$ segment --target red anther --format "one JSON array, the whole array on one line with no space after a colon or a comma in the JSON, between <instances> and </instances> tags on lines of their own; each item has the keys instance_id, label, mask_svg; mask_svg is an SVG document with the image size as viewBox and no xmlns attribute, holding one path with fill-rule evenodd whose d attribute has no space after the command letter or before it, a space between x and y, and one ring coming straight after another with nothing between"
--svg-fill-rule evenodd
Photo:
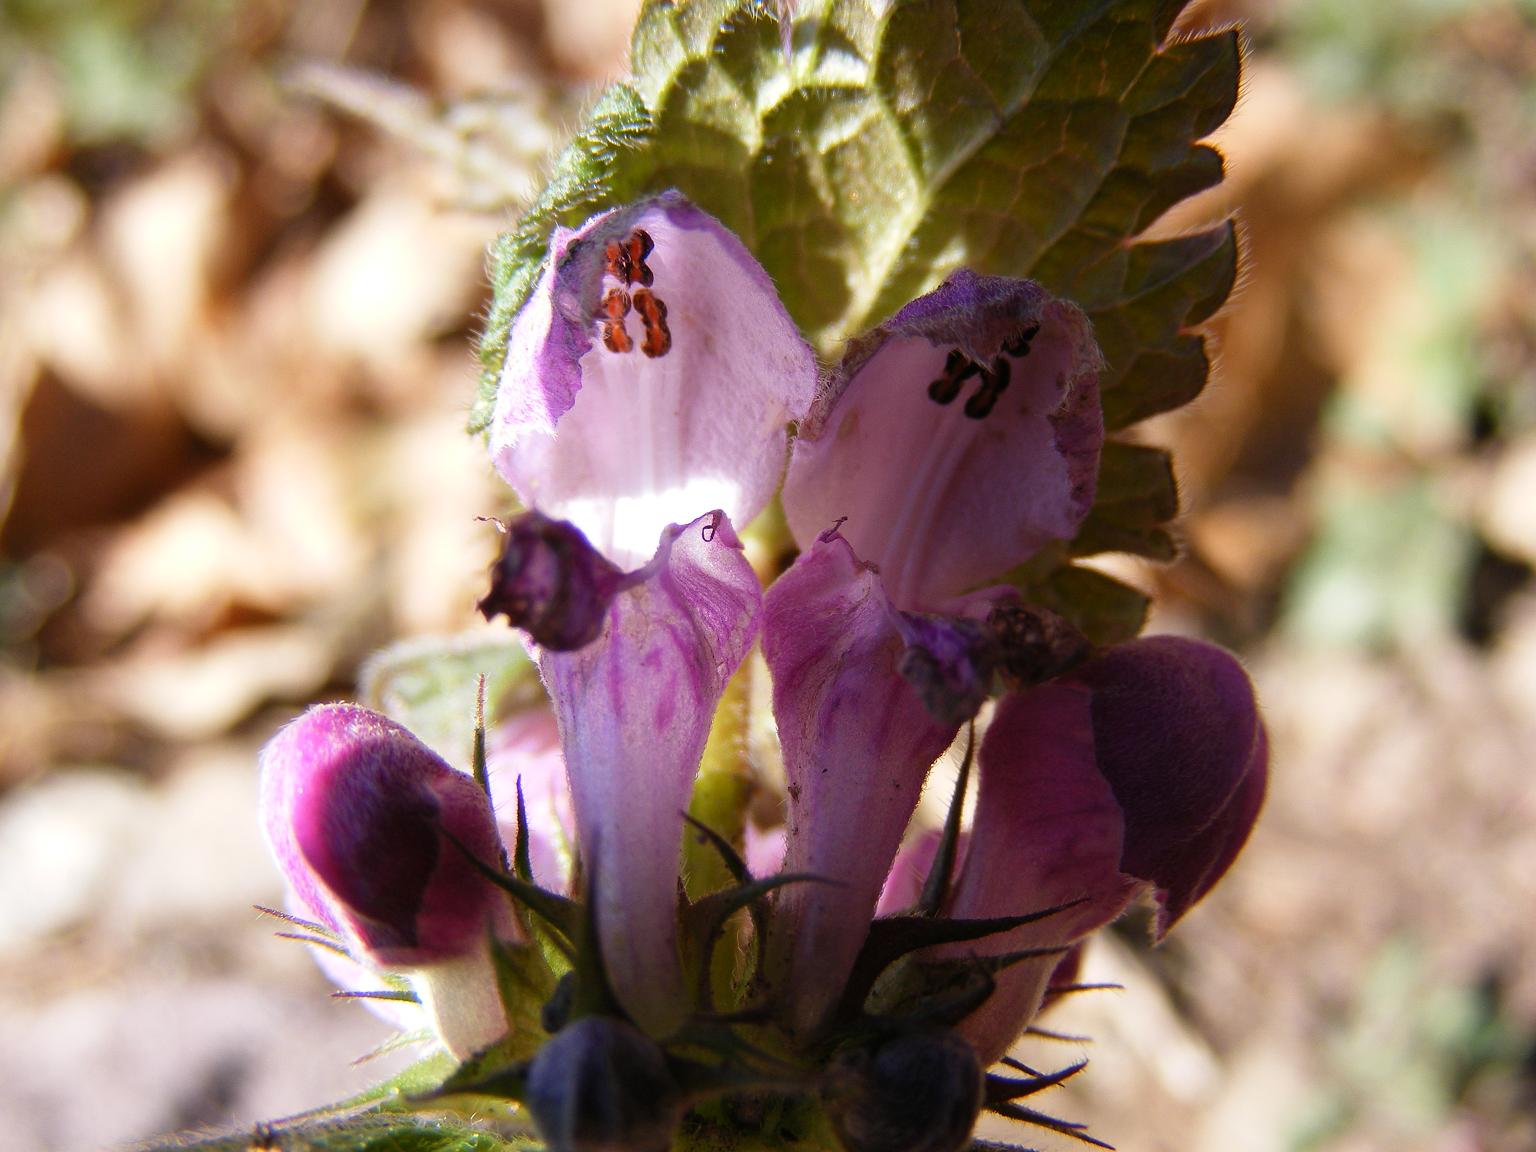
<instances>
[{"instance_id":1,"label":"red anther","mask_svg":"<svg viewBox=\"0 0 1536 1152\"><path fill-rule=\"evenodd\" d=\"M601 302L601 309L604 315L608 320L619 321L629 314L632 306L629 294L623 288L611 287L604 295Z\"/></svg>"},{"instance_id":2,"label":"red anther","mask_svg":"<svg viewBox=\"0 0 1536 1152\"><path fill-rule=\"evenodd\" d=\"M633 295L633 304L642 321L644 332L641 348L647 357L655 358L663 356L670 350L672 339L666 319L667 311L665 303L647 288L637 288Z\"/></svg>"},{"instance_id":3,"label":"red anther","mask_svg":"<svg viewBox=\"0 0 1536 1152\"><path fill-rule=\"evenodd\" d=\"M646 287L650 287L654 281L653 271L644 263L654 248L654 243L648 232L642 229L635 229L626 241L624 247L627 266L626 282L631 283L637 282Z\"/></svg>"},{"instance_id":4,"label":"red anther","mask_svg":"<svg viewBox=\"0 0 1536 1152\"><path fill-rule=\"evenodd\" d=\"M609 351L621 354L631 352L634 346L633 342L622 322L613 320L603 319L601 323L603 343Z\"/></svg>"},{"instance_id":5,"label":"red anther","mask_svg":"<svg viewBox=\"0 0 1536 1152\"><path fill-rule=\"evenodd\" d=\"M605 273L626 285L632 281L632 268L628 249L615 240L607 243L605 247Z\"/></svg>"}]
</instances>

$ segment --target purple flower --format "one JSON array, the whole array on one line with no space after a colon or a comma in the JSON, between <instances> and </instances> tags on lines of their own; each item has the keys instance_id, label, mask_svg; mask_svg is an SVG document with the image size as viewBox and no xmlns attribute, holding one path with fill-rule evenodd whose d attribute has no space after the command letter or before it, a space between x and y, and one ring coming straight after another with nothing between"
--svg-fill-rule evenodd
<instances>
[{"instance_id":1,"label":"purple flower","mask_svg":"<svg viewBox=\"0 0 1536 1152\"><path fill-rule=\"evenodd\" d=\"M1002 698L979 750L980 791L966 855L945 912L962 918L1008 917L1076 901L1064 911L950 955L1065 947L1118 916L1139 892L1149 891L1157 902L1156 934L1160 938L1230 867L1257 817L1267 783L1268 747L1250 681L1234 658L1212 645L1174 637L1154 637L1109 648L1059 680ZM988 1064L1000 1057L1038 1009L1057 960L1048 956L1019 963L1000 975L996 992L960 1028Z\"/></svg>"},{"instance_id":2,"label":"purple flower","mask_svg":"<svg viewBox=\"0 0 1536 1152\"><path fill-rule=\"evenodd\" d=\"M712 967L707 902L679 914L684 818L718 707L754 643L764 654L788 794L783 832L747 837L749 861L818 878L780 886L767 906L751 987L773 1011L782 1051L811 1063L836 1052L816 1088L846 1144L863 1149L928 1147L884 1123L894 1107L946 1116L933 1148L960 1147L982 1098L981 1072L1029 1022L1062 958L1144 892L1157 901L1160 935L1210 888L1236 857L1263 800L1268 751L1248 677L1225 652L1193 641L1157 638L1097 651L1073 628L1001 582L1009 571L1072 539L1092 505L1103 432L1097 393L1100 357L1084 313L1030 282L960 272L851 345L824 378L764 274L735 236L674 192L556 231L549 268L512 327L490 440L494 463L530 509L511 522L482 612L506 617L531 637L550 704L510 720L492 740L490 769L506 817L512 780L522 779L534 879L587 901L602 984L528 1066L545 1137L564 1147L599 1147L620 1131L659 1148L672 1129L693 1057L673 1061L668 1042L690 1035ZM356 709L317 710L279 736L265 753L268 833L299 898L373 965L429 968L514 931L503 900L452 844L493 862L500 851L494 815L480 790L389 722ZM874 918L900 916L917 901L937 857L932 834L901 847L929 768L973 717L980 731L976 814L947 887L930 889L939 918L998 918L1061 909L996 937L938 946L926 935L902 964L1047 949L1003 971L982 1007L844 1033ZM764 590L735 532L771 502L783 479L782 504L799 556ZM611 1060L643 1073L638 1091L612 1092ZM582 956L571 981L592 978Z\"/></svg>"},{"instance_id":3,"label":"purple flower","mask_svg":"<svg viewBox=\"0 0 1536 1152\"><path fill-rule=\"evenodd\" d=\"M280 731L261 753L261 809L269 845L302 910L344 940L353 959L381 973L406 973L449 1049L464 1055L500 1036L506 1029L488 953L490 937L515 933L507 900L469 857L493 868L499 864L502 843L488 797L470 776L454 770L401 726L369 710L345 704L316 707Z\"/></svg>"},{"instance_id":4,"label":"purple flower","mask_svg":"<svg viewBox=\"0 0 1536 1152\"><path fill-rule=\"evenodd\" d=\"M801 425L784 488L784 506L791 530L803 549L834 523L860 560L878 568L887 595L900 611L949 612L959 599L1027 559L1047 543L1070 539L1092 506L1103 430L1096 383L1101 359L1085 314L1032 282L961 271L868 334L854 341Z\"/></svg>"},{"instance_id":5,"label":"purple flower","mask_svg":"<svg viewBox=\"0 0 1536 1152\"><path fill-rule=\"evenodd\" d=\"M851 346L800 428L785 484L783 506L803 554L766 594L763 649L775 682L775 706L789 782L787 868L830 876L839 883L784 892L767 954L769 975L794 988L794 1029L809 1038L822 1026L859 949L928 768L990 692L994 672L1013 655L1012 631L997 622L1019 608L1014 590L987 586L1049 542L1068 539L1091 507L1102 433L1097 390L1099 355L1083 313L1032 283L961 271Z\"/></svg>"}]
</instances>

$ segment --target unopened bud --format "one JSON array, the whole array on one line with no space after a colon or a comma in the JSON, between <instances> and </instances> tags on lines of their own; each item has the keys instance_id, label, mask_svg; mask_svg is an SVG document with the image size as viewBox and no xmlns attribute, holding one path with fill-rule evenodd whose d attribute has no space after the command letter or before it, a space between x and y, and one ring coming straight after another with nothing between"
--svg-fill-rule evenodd
<instances>
[{"instance_id":1,"label":"unopened bud","mask_svg":"<svg viewBox=\"0 0 1536 1152\"><path fill-rule=\"evenodd\" d=\"M666 1152L683 1111L680 1091L658 1046L632 1024L611 1017L587 1016L567 1026L542 1047L529 1066L526 1083L526 1103L550 1152Z\"/></svg>"},{"instance_id":2,"label":"unopened bud","mask_svg":"<svg viewBox=\"0 0 1536 1152\"><path fill-rule=\"evenodd\" d=\"M876 1047L849 1048L834 1056L822 1094L825 1108L845 1152L957 1152L968 1144L983 1098L984 1079L981 1065L972 1047L952 1031L934 1029L907 1033Z\"/></svg>"},{"instance_id":3,"label":"unopened bud","mask_svg":"<svg viewBox=\"0 0 1536 1152\"><path fill-rule=\"evenodd\" d=\"M537 644L552 651L572 651L590 644L601 633L609 606L624 585L625 575L593 548L581 531L567 521L556 521L537 512L527 512L506 526L503 551L491 570L491 591L478 603L478 610L489 620L502 613L513 626L525 629Z\"/></svg>"}]
</instances>

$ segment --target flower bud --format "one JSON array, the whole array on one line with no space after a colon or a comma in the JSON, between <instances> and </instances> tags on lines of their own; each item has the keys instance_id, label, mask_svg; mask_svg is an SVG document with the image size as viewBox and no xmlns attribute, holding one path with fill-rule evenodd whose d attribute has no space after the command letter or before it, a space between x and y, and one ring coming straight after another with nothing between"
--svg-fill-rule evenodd
<instances>
[{"instance_id":1,"label":"flower bud","mask_svg":"<svg viewBox=\"0 0 1536 1152\"><path fill-rule=\"evenodd\" d=\"M974 1049L956 1034L945 1029L909 1032L874 1048L848 1048L834 1056L823 1092L824 1107L846 1152L956 1152L967 1145L983 1101L984 1073Z\"/></svg>"},{"instance_id":2,"label":"flower bud","mask_svg":"<svg viewBox=\"0 0 1536 1152\"><path fill-rule=\"evenodd\" d=\"M469 857L495 867L502 846L489 799L472 777L455 770L401 726L379 714L350 704L317 706L279 732L262 752L262 818L271 848L292 890L309 913L343 938L353 959L375 970L408 974L430 1020L448 1049L462 1057L499 1037L507 1030L489 950L489 935L515 933L504 896Z\"/></svg>"},{"instance_id":3,"label":"flower bud","mask_svg":"<svg viewBox=\"0 0 1536 1152\"><path fill-rule=\"evenodd\" d=\"M488 798L471 777L453 769L405 729L382 715L349 704L316 707L278 733L262 752L263 818L275 857L298 896L326 925L340 929L358 946L362 957L385 969L407 968L458 957L482 941L502 902L499 892L465 856L466 852L493 866L501 854L499 834Z\"/></svg>"},{"instance_id":4,"label":"flower bud","mask_svg":"<svg viewBox=\"0 0 1536 1152\"><path fill-rule=\"evenodd\" d=\"M681 1095L659 1047L633 1025L613 1017L587 1016L565 1027L542 1047L529 1066L526 1083L526 1103L550 1152L666 1152L683 1111Z\"/></svg>"},{"instance_id":5,"label":"flower bud","mask_svg":"<svg viewBox=\"0 0 1536 1152\"><path fill-rule=\"evenodd\" d=\"M572 651L589 645L601 633L611 602L624 585L625 575L593 548L581 531L569 522L554 520L537 512L527 512L507 526L503 551L491 570L491 589L477 606L488 620L503 613L513 626L524 629L536 643L551 651Z\"/></svg>"}]
</instances>

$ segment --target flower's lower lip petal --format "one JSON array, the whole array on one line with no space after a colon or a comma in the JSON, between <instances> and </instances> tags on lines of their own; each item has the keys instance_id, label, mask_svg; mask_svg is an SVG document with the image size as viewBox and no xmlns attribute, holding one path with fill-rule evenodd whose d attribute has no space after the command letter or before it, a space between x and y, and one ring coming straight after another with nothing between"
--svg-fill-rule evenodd
<instances>
[{"instance_id":1,"label":"flower's lower lip petal","mask_svg":"<svg viewBox=\"0 0 1536 1152\"><path fill-rule=\"evenodd\" d=\"M903 646L877 575L857 558L846 542L834 536L817 542L770 588L765 601L763 649L774 683L774 707L789 785L787 871L812 873L835 883L794 885L780 892L766 966L772 981L788 990L792 1026L804 1036L814 1033L836 1001L862 943L883 884L917 801L926 771L952 739L957 726L934 722L896 668Z\"/></svg>"},{"instance_id":2,"label":"flower's lower lip petal","mask_svg":"<svg viewBox=\"0 0 1536 1152\"><path fill-rule=\"evenodd\" d=\"M961 918L1021 915L1073 901L1083 902L994 939L941 951L940 955L999 954L1025 949L1065 947L1121 913L1136 889L1120 873L1124 820L1113 793L1095 767L1089 692L1080 687L1053 684L1002 698L978 752L980 787L968 850L947 910ZM993 996L959 1028L988 1065L1000 1057L1035 1013L1060 956L1045 956L1016 964L999 975Z\"/></svg>"},{"instance_id":3,"label":"flower's lower lip petal","mask_svg":"<svg viewBox=\"0 0 1536 1152\"><path fill-rule=\"evenodd\" d=\"M602 552L624 566L644 561L665 525L691 517L700 509L720 507L737 523L745 523L768 503L783 473L788 423L802 416L817 386L816 360L781 304L766 274L738 239L715 220L673 191L598 217L575 232L557 232L551 266L513 325L493 419L490 447L498 468L527 504L576 523ZM642 234L650 247L629 249L630 242ZM665 327L665 341L648 341Z\"/></svg>"},{"instance_id":4,"label":"flower's lower lip petal","mask_svg":"<svg viewBox=\"0 0 1536 1152\"><path fill-rule=\"evenodd\" d=\"M1216 882L1241 848L1262 804L1267 773L1267 744L1250 680L1234 656L1213 645L1180 637L1157 636L1109 648L1071 673L1071 679L1090 688L1098 766L1125 812L1126 840L1122 871L1154 885L1163 904L1158 930L1165 931Z\"/></svg>"},{"instance_id":5,"label":"flower's lower lip petal","mask_svg":"<svg viewBox=\"0 0 1536 1152\"><path fill-rule=\"evenodd\" d=\"M1049 541L1069 539L1092 505L1103 433L1097 386L1100 357L1086 317L1072 305L1054 299L1035 283L960 271L933 293L914 301L884 325L854 343L800 430L784 485L784 507L791 530L803 545L834 518L847 517L843 533L863 560L878 566L891 600L901 609L932 609L935 601L999 577ZM932 391L952 375L954 387L938 389L944 403ZM974 402L984 393L992 399L979 407Z\"/></svg>"},{"instance_id":6,"label":"flower's lower lip petal","mask_svg":"<svg viewBox=\"0 0 1536 1152\"><path fill-rule=\"evenodd\" d=\"M683 816L716 707L726 683L753 644L761 608L760 586L727 519L716 513L667 531L652 563L613 603L607 624L598 640L575 652L544 652L540 663L558 717L585 872L594 880L597 925L609 981L622 1006L649 1032L664 1035L679 1023L686 1006L677 942L677 882Z\"/></svg>"}]
</instances>

